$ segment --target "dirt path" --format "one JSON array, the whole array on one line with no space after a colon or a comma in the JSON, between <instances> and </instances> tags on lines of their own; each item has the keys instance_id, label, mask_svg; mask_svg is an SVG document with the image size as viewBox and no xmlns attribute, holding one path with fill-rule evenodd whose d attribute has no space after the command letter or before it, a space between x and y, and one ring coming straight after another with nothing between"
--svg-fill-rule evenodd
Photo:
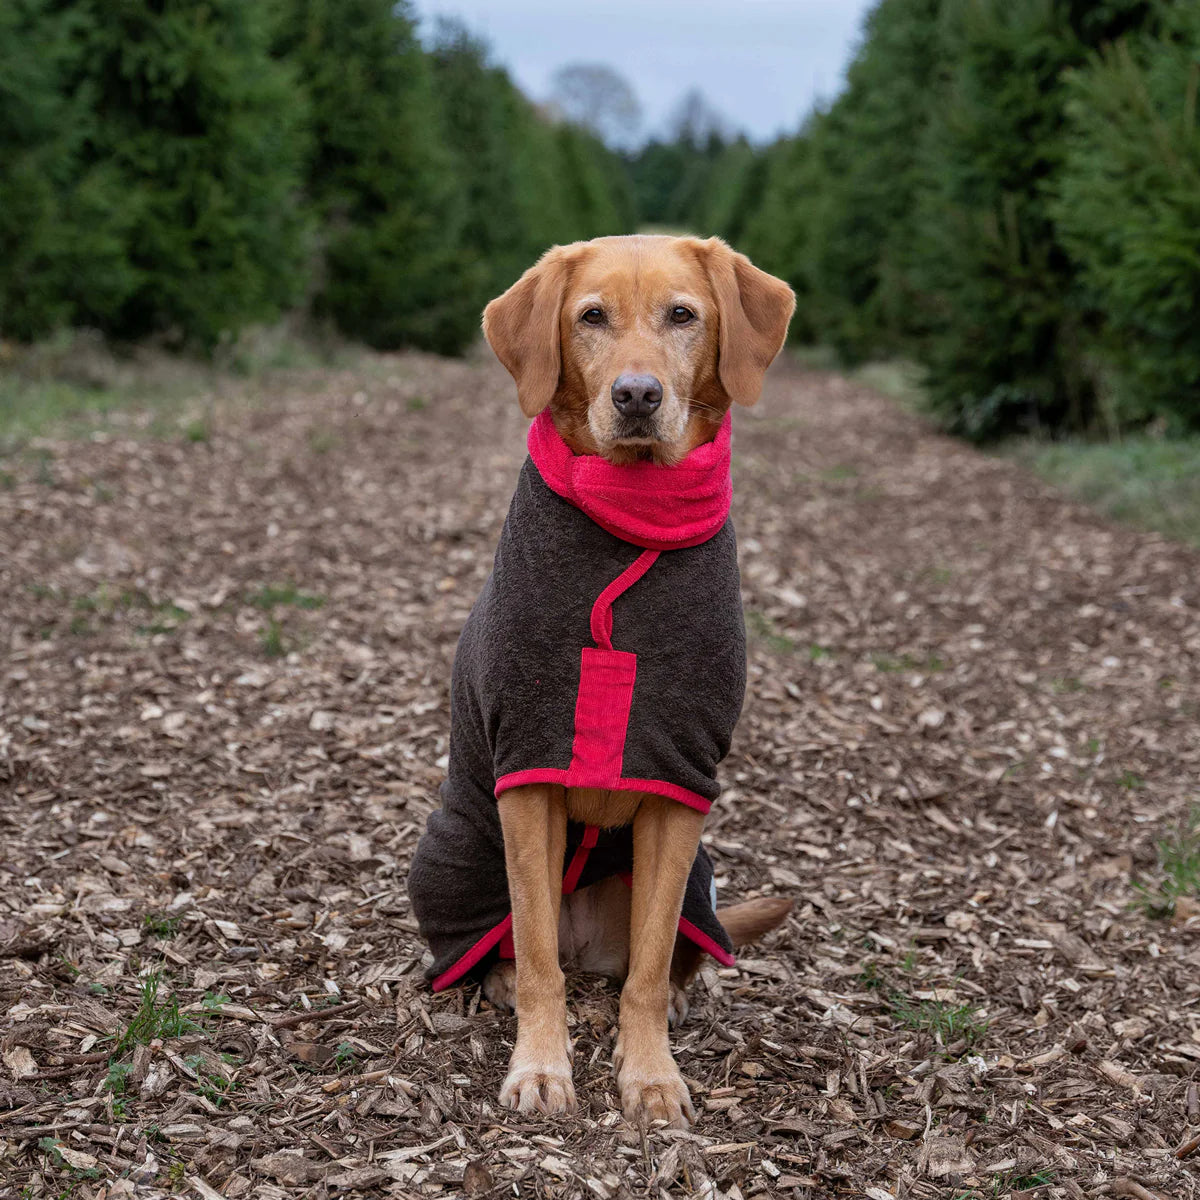
<instances>
[{"instance_id":1,"label":"dirt path","mask_svg":"<svg viewBox=\"0 0 1200 1200\"><path fill-rule=\"evenodd\" d=\"M1200 1194L1183 1145L1200 1132L1200 926L1185 902L1172 922L1147 915L1130 880L1154 874L1157 842L1200 796L1200 555L1151 536L1112 528L1001 462L925 432L916 420L836 376L777 370L758 409L736 415L736 507L752 650L749 700L708 831L724 894L782 891L798 899L792 924L732 970L707 970L676 1046L704 1116L695 1133L637 1135L614 1116L609 1059L616 997L597 983L574 988L578 1118L542 1123L515 1118L494 1103L514 1027L469 989L429 995L404 889L405 869L446 760L448 672L459 628L486 573L524 444L508 380L495 366L404 357L373 360L357 372L299 375L221 402L189 435L153 441L128 422L91 441L39 443L0 500L0 1154L0 1197L192 1195L259 1198L449 1194L953 1197Z\"/></svg>"}]
</instances>

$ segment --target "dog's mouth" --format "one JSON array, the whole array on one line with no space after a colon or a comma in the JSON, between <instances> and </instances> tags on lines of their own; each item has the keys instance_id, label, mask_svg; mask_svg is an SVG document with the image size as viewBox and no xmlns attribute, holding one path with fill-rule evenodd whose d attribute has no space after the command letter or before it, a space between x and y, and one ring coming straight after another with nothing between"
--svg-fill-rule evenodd
<instances>
[{"instance_id":1,"label":"dog's mouth","mask_svg":"<svg viewBox=\"0 0 1200 1200\"><path fill-rule=\"evenodd\" d=\"M611 439L613 444L630 446L637 445L652 445L664 441L658 422L654 417L623 417L616 424L613 430Z\"/></svg>"},{"instance_id":2,"label":"dog's mouth","mask_svg":"<svg viewBox=\"0 0 1200 1200\"><path fill-rule=\"evenodd\" d=\"M617 464L628 464L644 462L670 466L679 461L684 451L677 440L664 436L659 428L643 430L633 429L616 432L602 452L605 457Z\"/></svg>"},{"instance_id":3,"label":"dog's mouth","mask_svg":"<svg viewBox=\"0 0 1200 1200\"><path fill-rule=\"evenodd\" d=\"M660 408L648 413L622 413L613 411L613 406L605 400L599 401L589 409L588 424L595 444L601 455L616 463L648 461L666 464L677 461L686 422L680 420L675 403L669 397Z\"/></svg>"}]
</instances>

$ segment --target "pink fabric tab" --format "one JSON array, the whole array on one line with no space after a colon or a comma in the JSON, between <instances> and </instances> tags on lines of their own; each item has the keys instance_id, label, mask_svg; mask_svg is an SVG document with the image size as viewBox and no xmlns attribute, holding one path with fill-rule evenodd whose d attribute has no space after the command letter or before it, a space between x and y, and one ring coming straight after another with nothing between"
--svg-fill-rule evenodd
<instances>
[{"instance_id":1,"label":"pink fabric tab","mask_svg":"<svg viewBox=\"0 0 1200 1200\"><path fill-rule=\"evenodd\" d=\"M597 843L599 834L598 826L587 825L581 843L574 854L562 881L562 894L572 893L576 888L590 853Z\"/></svg>"},{"instance_id":2,"label":"pink fabric tab","mask_svg":"<svg viewBox=\"0 0 1200 1200\"><path fill-rule=\"evenodd\" d=\"M644 550L635 561L603 590L593 606L590 618L590 628L593 639L599 647L611 650L612 620L611 608L616 599L643 577L659 556L659 550Z\"/></svg>"},{"instance_id":3,"label":"pink fabric tab","mask_svg":"<svg viewBox=\"0 0 1200 1200\"><path fill-rule=\"evenodd\" d=\"M569 773L575 786L612 788L619 787L626 735L636 674L637 655L631 653L607 649L583 648L581 652L581 675L576 707L574 739Z\"/></svg>"}]
</instances>

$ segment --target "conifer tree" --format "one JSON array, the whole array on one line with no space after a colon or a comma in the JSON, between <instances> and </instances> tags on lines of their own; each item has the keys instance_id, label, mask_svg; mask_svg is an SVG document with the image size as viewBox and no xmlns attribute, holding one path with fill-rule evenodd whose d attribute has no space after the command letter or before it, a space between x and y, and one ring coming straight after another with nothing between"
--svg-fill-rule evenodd
<instances>
[{"instance_id":1,"label":"conifer tree","mask_svg":"<svg viewBox=\"0 0 1200 1200\"><path fill-rule=\"evenodd\" d=\"M502 69L491 64L486 46L454 21L439 24L432 50L435 82L447 138L467 200L462 239L472 258L483 266L477 308L508 285L550 245L611 233L626 232L633 228L632 197L625 166L597 137L581 128L551 118L531 104Z\"/></svg>"},{"instance_id":2,"label":"conifer tree","mask_svg":"<svg viewBox=\"0 0 1200 1200\"><path fill-rule=\"evenodd\" d=\"M779 140L764 152L762 191L755 208L744 216L738 246L763 268L787 280L797 294L797 305L791 328L792 338L813 344L826 338L824 311L828 299L816 291L813 268L815 207L827 182L820 148L821 124L819 117L810 120L798 136Z\"/></svg>"},{"instance_id":3,"label":"conifer tree","mask_svg":"<svg viewBox=\"0 0 1200 1200\"><path fill-rule=\"evenodd\" d=\"M313 304L316 314L329 316L346 335L381 348L415 346L442 352L458 351L476 335L482 263L462 245L465 194L442 128L430 61L417 40L409 5L388 0L281 0L276 53L296 65L309 100L314 147L308 171L308 192L321 226L319 278Z\"/></svg>"},{"instance_id":4,"label":"conifer tree","mask_svg":"<svg viewBox=\"0 0 1200 1200\"><path fill-rule=\"evenodd\" d=\"M1180 6L1164 14L1162 33L1131 35L1103 49L1086 67L1072 74L1068 87L1066 151L1051 207L1065 246L1079 269L1081 298L1086 307L1089 360L1098 366L1095 383L1104 426L1110 432L1157 417L1176 428L1200 428L1200 160L1198 96L1200 89L1200 8Z\"/></svg>"},{"instance_id":5,"label":"conifer tree","mask_svg":"<svg viewBox=\"0 0 1200 1200\"><path fill-rule=\"evenodd\" d=\"M619 158L609 150L592 134L578 126L564 123L556 127L557 166L564 191L565 208L571 228L570 240L630 232L632 205L624 189L624 173Z\"/></svg>"},{"instance_id":6,"label":"conifer tree","mask_svg":"<svg viewBox=\"0 0 1200 1200\"><path fill-rule=\"evenodd\" d=\"M80 249L80 233L71 210L79 181L81 154L89 113L81 98L72 98L69 89L77 54L72 38L77 22L73 14L53 10L47 0L13 0L0 8L0 334L27 340L45 334L74 315L68 293ZM113 245L102 218L90 229L92 255L103 258L115 277L122 269L120 239Z\"/></svg>"},{"instance_id":7,"label":"conifer tree","mask_svg":"<svg viewBox=\"0 0 1200 1200\"><path fill-rule=\"evenodd\" d=\"M950 429L986 438L1020 427L1086 429L1159 415L1190 422L1195 402L1196 212L1195 144L1187 80L1200 71L1196 6L1151 0L881 0L869 17L843 93L827 110L813 113L797 137L783 139L757 156L753 185L742 190L713 174L695 191L689 220L721 212L720 228L762 265L788 279L799 294L793 333L833 346L848 361L879 354L904 354L924 363L935 408ZM652 179L659 204L671 169L683 177L690 147L683 138L677 144L650 147L633 168L642 195ZM716 172L745 170L726 157Z\"/></svg>"},{"instance_id":8,"label":"conifer tree","mask_svg":"<svg viewBox=\"0 0 1200 1200\"><path fill-rule=\"evenodd\" d=\"M122 239L122 286L114 288L98 268L112 259L100 242L83 230L73 244L82 269L68 292L75 320L127 339L157 333L209 347L248 321L271 318L297 298L306 273L306 232L298 195L303 154L302 105L290 71L269 57L270 26L264 9L234 0L210 0L206 3L79 0L73 5L75 54L69 92L86 95L90 111L73 206L76 221L102 202L91 185L103 180L104 227Z\"/></svg>"},{"instance_id":9,"label":"conifer tree","mask_svg":"<svg viewBox=\"0 0 1200 1200\"><path fill-rule=\"evenodd\" d=\"M926 185L918 205L912 271L915 285L925 298L929 332L920 345L935 403L949 427L977 438L1035 426L1082 430L1096 424L1096 393L1085 358L1086 332L1075 266L1057 231L1051 204L1056 176L1063 162L1066 85L1072 69L1084 64L1092 48L1156 19L1158 7L1143 0L1105 0L1097 5L1067 0L977 0L947 7L943 43L949 70L946 92L929 119L922 165Z\"/></svg>"},{"instance_id":10,"label":"conifer tree","mask_svg":"<svg viewBox=\"0 0 1200 1200\"><path fill-rule=\"evenodd\" d=\"M745 137L738 137L724 145L718 158L713 162L706 187L696 206L692 224L694 232L703 235L719 234L735 244L740 240L746 215L756 207L760 200L764 180L766 155L756 152Z\"/></svg>"},{"instance_id":11,"label":"conifer tree","mask_svg":"<svg viewBox=\"0 0 1200 1200\"><path fill-rule=\"evenodd\" d=\"M822 119L813 144L821 179L805 202L811 211L812 287L823 299L819 319L821 336L848 361L895 353L913 327L915 310L907 273L909 247L913 241L913 205L922 181L917 149L940 94L940 0L883 0L867 19L861 48L848 69L846 89Z\"/></svg>"},{"instance_id":12,"label":"conifer tree","mask_svg":"<svg viewBox=\"0 0 1200 1200\"><path fill-rule=\"evenodd\" d=\"M638 221L644 224L661 225L669 223L675 215L672 202L680 179L686 172L695 151L683 141L652 139L635 153L626 158L634 192Z\"/></svg>"},{"instance_id":13,"label":"conifer tree","mask_svg":"<svg viewBox=\"0 0 1200 1200\"><path fill-rule=\"evenodd\" d=\"M36 337L63 323L87 324L122 339L161 334L206 347L250 320L270 318L296 297L303 278L305 242L297 198L303 144L291 75L268 57L268 29L263 14L234 0L215 0L204 6L180 3L14 0L0 8L0 320L17 337Z\"/></svg>"},{"instance_id":14,"label":"conifer tree","mask_svg":"<svg viewBox=\"0 0 1200 1200\"><path fill-rule=\"evenodd\" d=\"M536 193L519 150L537 137L529 105L503 70L489 63L487 47L458 22L441 21L431 53L435 85L448 146L454 151L456 169L464 191L465 211L460 237L470 253L483 266L479 278L480 289L470 302L477 308L513 281L543 247L537 226L554 227L555 198Z\"/></svg>"}]
</instances>

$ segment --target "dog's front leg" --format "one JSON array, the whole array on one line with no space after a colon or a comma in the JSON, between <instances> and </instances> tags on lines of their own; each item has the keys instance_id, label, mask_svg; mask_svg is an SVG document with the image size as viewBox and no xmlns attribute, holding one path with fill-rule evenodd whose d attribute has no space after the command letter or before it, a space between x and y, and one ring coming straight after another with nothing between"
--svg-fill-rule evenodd
<instances>
[{"instance_id":1,"label":"dog's front leg","mask_svg":"<svg viewBox=\"0 0 1200 1200\"><path fill-rule=\"evenodd\" d=\"M668 1038L669 973L684 893L704 822L704 815L675 801L647 795L633 821L634 850L630 942L630 969L621 997L618 1040L614 1055L619 1093L626 1118L632 1121L662 1119L679 1128L695 1117L689 1093L671 1053Z\"/></svg>"},{"instance_id":2,"label":"dog's front leg","mask_svg":"<svg viewBox=\"0 0 1200 1200\"><path fill-rule=\"evenodd\" d=\"M564 978L559 961L558 928L567 824L564 791L558 786L535 785L508 790L499 799L510 900L512 904L516 978L517 1039L499 1100L524 1112L561 1113L575 1107L566 1019Z\"/></svg>"}]
</instances>

